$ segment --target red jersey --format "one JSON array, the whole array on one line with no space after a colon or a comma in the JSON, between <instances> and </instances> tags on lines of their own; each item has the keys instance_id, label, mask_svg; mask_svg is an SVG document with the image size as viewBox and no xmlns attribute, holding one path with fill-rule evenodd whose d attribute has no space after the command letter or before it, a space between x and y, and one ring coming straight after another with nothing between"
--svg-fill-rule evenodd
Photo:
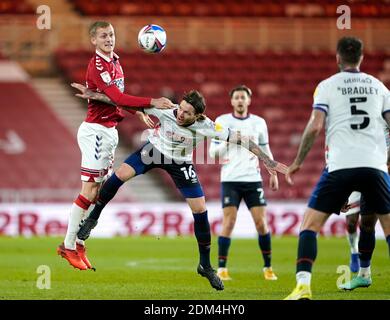
<instances>
[{"instance_id":1,"label":"red jersey","mask_svg":"<svg viewBox=\"0 0 390 320\"><path fill-rule=\"evenodd\" d=\"M123 110L116 106L119 105L137 107L149 107L150 105L151 98L147 98L135 97L124 94L124 76L122 68L119 62L119 56L114 53L112 60L97 51L89 63L86 76L86 85L90 90L106 94L116 105L114 105L109 104L95 100L88 99L88 110L85 122L98 123L107 127L112 127L117 125L124 117Z\"/></svg>"}]
</instances>

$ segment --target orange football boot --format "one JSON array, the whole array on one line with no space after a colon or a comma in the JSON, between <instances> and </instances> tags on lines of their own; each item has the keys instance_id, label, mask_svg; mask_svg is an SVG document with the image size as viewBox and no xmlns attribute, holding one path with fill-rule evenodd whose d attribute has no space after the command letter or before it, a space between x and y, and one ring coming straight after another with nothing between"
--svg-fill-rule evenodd
<instances>
[{"instance_id":1,"label":"orange football boot","mask_svg":"<svg viewBox=\"0 0 390 320\"><path fill-rule=\"evenodd\" d=\"M95 268L93 268L89 260L86 255L86 247L84 245L77 243L76 244L76 250L79 256L84 263L87 267L87 268L91 269L95 271Z\"/></svg>"},{"instance_id":2,"label":"orange football boot","mask_svg":"<svg viewBox=\"0 0 390 320\"><path fill-rule=\"evenodd\" d=\"M87 265L86 265L78 254L76 250L72 250L68 249L65 248L64 243L63 243L57 247L57 254L62 256L64 258L75 268L82 270L86 270L88 269Z\"/></svg>"}]
</instances>

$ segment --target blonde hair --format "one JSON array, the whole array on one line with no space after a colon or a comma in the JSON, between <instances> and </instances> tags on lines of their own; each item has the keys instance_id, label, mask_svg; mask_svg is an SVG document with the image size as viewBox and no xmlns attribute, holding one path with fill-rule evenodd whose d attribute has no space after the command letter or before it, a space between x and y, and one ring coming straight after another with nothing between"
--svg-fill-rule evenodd
<instances>
[{"instance_id":1,"label":"blonde hair","mask_svg":"<svg viewBox=\"0 0 390 320\"><path fill-rule=\"evenodd\" d=\"M111 24L111 23L104 21L95 21L89 28L89 33L90 37L94 37L96 36L96 32L98 28L106 28L112 25Z\"/></svg>"}]
</instances>

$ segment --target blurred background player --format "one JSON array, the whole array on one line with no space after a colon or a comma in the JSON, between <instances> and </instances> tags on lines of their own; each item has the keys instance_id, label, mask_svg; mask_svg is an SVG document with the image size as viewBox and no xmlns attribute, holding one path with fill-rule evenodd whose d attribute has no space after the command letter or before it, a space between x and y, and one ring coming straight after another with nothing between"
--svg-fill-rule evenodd
<instances>
[{"instance_id":1,"label":"blurred background player","mask_svg":"<svg viewBox=\"0 0 390 320\"><path fill-rule=\"evenodd\" d=\"M366 274L371 272L367 272L367 269L370 270L370 261L363 261L363 268L360 268L360 253L359 238L357 233L357 229L360 211L360 207L364 204L364 198L360 192L353 192L349 198L346 206L342 210L342 212L346 211L347 227L349 240L352 253L352 246L354 246L353 250L356 252L356 244L358 247L357 259L355 254L351 254L351 261L350 268L352 272L359 272L358 275L351 280L340 286L340 289L349 290L353 290L360 287L367 287L372 284L371 277L367 280ZM375 233L375 228L378 218L374 215L368 215L362 214L360 225L368 233ZM385 136L387 148L387 169L389 173L390 155L390 140L388 127L386 125L385 132ZM389 237L386 238L387 242L390 256L390 244ZM353 234L353 229L356 232ZM384 229L382 221L382 228Z\"/></svg>"},{"instance_id":2,"label":"blurred background player","mask_svg":"<svg viewBox=\"0 0 390 320\"><path fill-rule=\"evenodd\" d=\"M357 231L359 223L360 205L360 201L361 193L355 191L349 196L347 204L341 209L341 212L344 212L346 216L346 221L347 237L350 248L350 270L355 273L359 271L359 253L358 246L359 236Z\"/></svg>"},{"instance_id":3,"label":"blurred background player","mask_svg":"<svg viewBox=\"0 0 390 320\"><path fill-rule=\"evenodd\" d=\"M266 203L258 158L243 147L222 141L212 140L209 151L211 157L220 159L222 164L221 173L221 196L223 211L222 231L218 239L218 275L223 280L231 280L226 266L231 240L231 235L236 221L238 208L243 198L253 218L258 235L258 242L264 261L263 273L266 280L278 280L271 266L271 235L267 225L266 212ZM264 119L247 111L251 101L252 92L246 85L240 85L231 90L230 95L233 112L219 116L215 121L223 126L239 132L243 135L249 136L271 159L274 159L269 146L267 125ZM270 181L270 188L274 191L278 190L278 179L276 174L271 174Z\"/></svg>"},{"instance_id":4,"label":"blurred background player","mask_svg":"<svg viewBox=\"0 0 390 320\"><path fill-rule=\"evenodd\" d=\"M375 245L375 229L364 223L363 217L379 217L388 243L390 242L390 180L387 170L387 159L386 140L383 134L383 117L390 125L390 98L388 89L376 78L360 71L360 65L363 59L363 44L361 40L353 37L343 37L338 41L336 59L341 71L320 83L315 90L312 114L303 134L297 156L288 169L286 180L292 185L291 177L301 169L304 160L326 122L326 144L328 152L328 164L312 194L302 222L299 237L296 276L297 286L285 300L311 299L311 280L312 266L317 255L317 234L332 213L338 212L353 191L360 191L365 201L361 203L362 220L359 240L360 268L358 278L359 286L369 286L371 282L370 262Z\"/></svg>"},{"instance_id":5,"label":"blurred background player","mask_svg":"<svg viewBox=\"0 0 390 320\"><path fill-rule=\"evenodd\" d=\"M160 120L160 124L151 133L148 138L148 142L136 152L129 156L116 172L110 177L100 190L96 205L78 232L78 238L86 240L89 236L91 231L95 226L102 210L115 195L123 183L154 168L161 168L168 173L187 202L193 214L194 222L194 230L198 243L200 257L197 272L208 279L212 287L218 290L225 289L222 282L211 266L210 257L211 236L204 194L196 173L192 158L193 150L198 143L209 137L244 145L261 159L270 171L277 170L285 172L285 166L271 159L259 149L256 143L239 133L215 123L204 115L206 105L203 96L198 92L193 90L184 95L183 99L177 109L169 110L145 109L146 113L156 116ZM80 87L85 97L96 99L108 99L103 95L89 92Z\"/></svg>"},{"instance_id":6,"label":"blurred background player","mask_svg":"<svg viewBox=\"0 0 390 320\"><path fill-rule=\"evenodd\" d=\"M57 253L67 260L72 266L81 270L85 270L92 267L86 256L84 241L77 240L76 236L81 220L85 218L90 207L94 203L101 183L113 165L115 150L118 144L118 134L116 126L124 117L122 110L116 105L128 105L141 108L154 106L158 108L169 108L173 105L170 100L166 98L156 99L132 96L124 94L124 76L122 68L119 62L119 56L114 53L115 41L115 34L113 26L109 22L97 21L90 26L89 33L91 42L95 48L95 53L89 63L86 75L87 87L96 92L104 92L111 100L111 104L93 100L88 100L88 111L86 119L79 127L77 138L82 157L81 164L81 173L82 187L80 193L72 205L65 240L57 249ZM148 125L151 125L150 119L141 112L137 112L140 119ZM129 110L133 115L136 111Z\"/></svg>"},{"instance_id":7,"label":"blurred background player","mask_svg":"<svg viewBox=\"0 0 390 320\"><path fill-rule=\"evenodd\" d=\"M359 236L357 231L359 224L360 207L361 197L361 193L354 191L349 197L347 203L341 210L346 216L346 223L348 243L349 243L351 253L350 262L350 270L353 272L358 272L360 267L358 246ZM388 170L389 172L390 156L390 142L389 131L385 123L385 134L387 149L387 162ZM374 219L370 223L374 223L374 227L378 219ZM367 218L364 219L367 220Z\"/></svg>"}]
</instances>

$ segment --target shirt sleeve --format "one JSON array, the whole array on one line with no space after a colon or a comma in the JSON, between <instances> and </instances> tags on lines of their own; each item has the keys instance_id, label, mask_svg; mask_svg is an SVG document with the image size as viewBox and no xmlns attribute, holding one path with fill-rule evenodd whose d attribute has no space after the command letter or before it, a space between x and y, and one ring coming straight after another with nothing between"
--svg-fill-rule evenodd
<instances>
[{"instance_id":1,"label":"shirt sleeve","mask_svg":"<svg viewBox=\"0 0 390 320\"><path fill-rule=\"evenodd\" d=\"M151 98L147 97L138 97L129 95L122 93L116 85L111 77L107 64L100 62L99 65L96 61L95 64L91 69L91 74L92 78L96 85L99 91L104 93L117 105L121 106L134 107L150 107Z\"/></svg>"},{"instance_id":2,"label":"shirt sleeve","mask_svg":"<svg viewBox=\"0 0 390 320\"><path fill-rule=\"evenodd\" d=\"M197 133L210 138L217 140L227 141L228 139L230 130L222 125L222 124L215 122L208 118L204 120L199 122L198 126L196 128Z\"/></svg>"},{"instance_id":3,"label":"shirt sleeve","mask_svg":"<svg viewBox=\"0 0 390 320\"><path fill-rule=\"evenodd\" d=\"M383 100L382 115L383 115L388 112L390 112L390 92L387 88L382 82L381 84L383 95Z\"/></svg>"},{"instance_id":4,"label":"shirt sleeve","mask_svg":"<svg viewBox=\"0 0 390 320\"><path fill-rule=\"evenodd\" d=\"M313 97L313 109L316 109L325 112L326 114L328 113L329 105L329 100L327 90L326 90L324 81L322 81L317 87L314 92Z\"/></svg>"},{"instance_id":5,"label":"shirt sleeve","mask_svg":"<svg viewBox=\"0 0 390 320\"><path fill-rule=\"evenodd\" d=\"M163 113L161 109L159 109L152 107L153 108L148 108L144 109L144 113L150 115L152 115L160 119L163 115Z\"/></svg>"},{"instance_id":6,"label":"shirt sleeve","mask_svg":"<svg viewBox=\"0 0 390 320\"><path fill-rule=\"evenodd\" d=\"M264 146L269 144L269 140L268 131L267 125L264 119L262 119L262 126L263 130L261 130L259 137L259 144L260 146Z\"/></svg>"}]
</instances>

